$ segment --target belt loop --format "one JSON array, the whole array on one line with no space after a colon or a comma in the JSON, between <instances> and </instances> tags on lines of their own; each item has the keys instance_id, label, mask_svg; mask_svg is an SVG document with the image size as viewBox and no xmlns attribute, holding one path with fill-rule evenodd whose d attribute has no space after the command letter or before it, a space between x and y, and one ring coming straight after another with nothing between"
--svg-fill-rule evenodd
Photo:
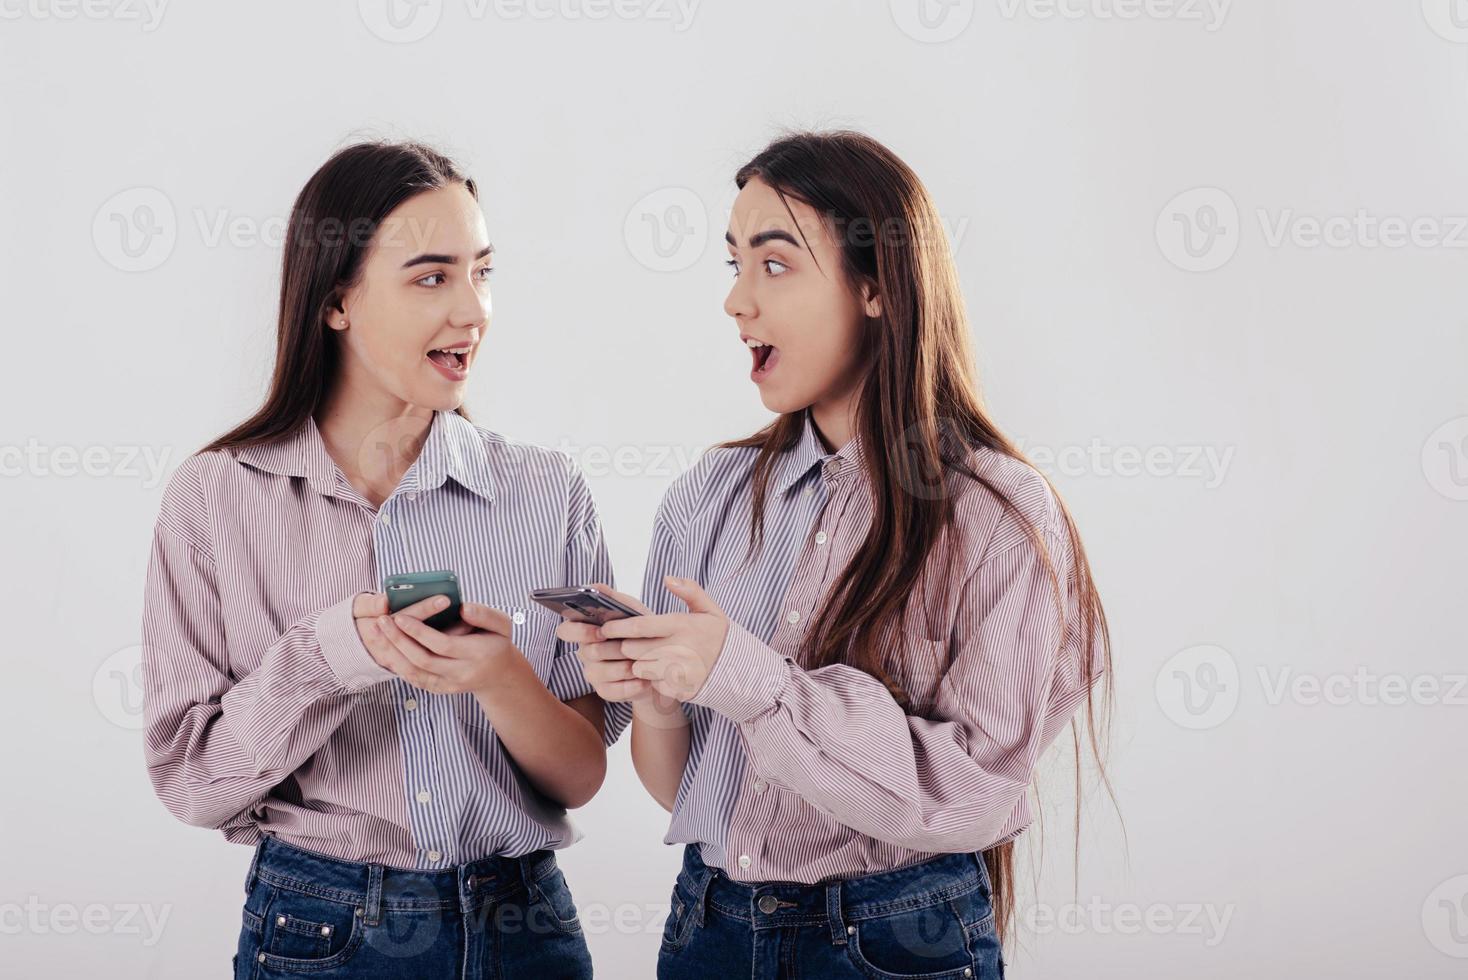
<instances>
[{"instance_id":1,"label":"belt loop","mask_svg":"<svg viewBox=\"0 0 1468 980\"><path fill-rule=\"evenodd\" d=\"M262 832L256 846L250 863L244 888L246 896L250 894L256 882L261 854L268 836Z\"/></svg>"},{"instance_id":2,"label":"belt loop","mask_svg":"<svg viewBox=\"0 0 1468 980\"><path fill-rule=\"evenodd\" d=\"M701 926L705 925L707 920L707 895L711 885L717 873L715 869L705 866L693 882L693 894L695 906L696 923Z\"/></svg>"},{"instance_id":3,"label":"belt loop","mask_svg":"<svg viewBox=\"0 0 1468 980\"><path fill-rule=\"evenodd\" d=\"M382 898L384 866L374 863L368 865L368 888L364 913L364 923L369 926L377 926L380 922Z\"/></svg>"},{"instance_id":4,"label":"belt loop","mask_svg":"<svg viewBox=\"0 0 1468 980\"><path fill-rule=\"evenodd\" d=\"M517 867L526 891L532 902L538 900L541 896L534 872L537 859L544 853L538 850L519 857L512 859Z\"/></svg>"},{"instance_id":5,"label":"belt loop","mask_svg":"<svg viewBox=\"0 0 1468 980\"><path fill-rule=\"evenodd\" d=\"M847 943L848 935L847 928L843 918L841 904L841 879L834 879L826 884L826 900L828 921L833 943L838 946L843 946Z\"/></svg>"}]
</instances>

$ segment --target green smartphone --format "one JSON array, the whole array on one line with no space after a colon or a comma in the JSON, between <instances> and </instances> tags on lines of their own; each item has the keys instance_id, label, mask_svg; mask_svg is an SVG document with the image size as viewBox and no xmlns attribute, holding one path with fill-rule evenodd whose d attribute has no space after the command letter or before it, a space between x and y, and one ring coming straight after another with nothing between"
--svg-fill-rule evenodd
<instances>
[{"instance_id":1,"label":"green smartphone","mask_svg":"<svg viewBox=\"0 0 1468 980\"><path fill-rule=\"evenodd\" d=\"M439 570L393 575L384 580L384 591L388 598L390 613L395 613L419 601L437 595L446 595L450 600L450 606L423 621L435 629L442 630L460 621L461 596L456 572L446 570Z\"/></svg>"}]
</instances>

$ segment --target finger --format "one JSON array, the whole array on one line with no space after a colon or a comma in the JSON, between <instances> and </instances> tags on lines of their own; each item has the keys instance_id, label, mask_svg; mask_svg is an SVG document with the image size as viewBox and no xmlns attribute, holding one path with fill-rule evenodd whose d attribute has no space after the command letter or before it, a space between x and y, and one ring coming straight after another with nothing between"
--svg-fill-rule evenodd
<instances>
[{"instance_id":1,"label":"finger","mask_svg":"<svg viewBox=\"0 0 1468 980\"><path fill-rule=\"evenodd\" d=\"M419 620L400 612L391 617L391 621L405 634L432 653L444 657L450 656L448 638L434 628Z\"/></svg>"},{"instance_id":2,"label":"finger","mask_svg":"<svg viewBox=\"0 0 1468 980\"><path fill-rule=\"evenodd\" d=\"M427 676L402 654L389 640L376 619L368 619L364 625L365 642L379 664L399 677L416 687L426 689Z\"/></svg>"},{"instance_id":3,"label":"finger","mask_svg":"<svg viewBox=\"0 0 1468 980\"><path fill-rule=\"evenodd\" d=\"M564 621L556 627L555 635L562 641L580 645L599 643L604 639L599 630L594 624L583 623L568 621Z\"/></svg>"},{"instance_id":4,"label":"finger","mask_svg":"<svg viewBox=\"0 0 1468 980\"><path fill-rule=\"evenodd\" d=\"M643 615L652 615L652 610L635 597L618 591L603 583L592 583L590 587L603 594L613 598L637 610Z\"/></svg>"},{"instance_id":5,"label":"finger","mask_svg":"<svg viewBox=\"0 0 1468 980\"><path fill-rule=\"evenodd\" d=\"M583 664L627 659L622 650L622 640L601 643L584 645L577 648L577 657Z\"/></svg>"},{"instance_id":6,"label":"finger","mask_svg":"<svg viewBox=\"0 0 1468 980\"><path fill-rule=\"evenodd\" d=\"M631 660L643 659L655 656L658 649L667 646L666 638L646 638L644 639L631 639L619 641L621 657Z\"/></svg>"},{"instance_id":7,"label":"finger","mask_svg":"<svg viewBox=\"0 0 1468 980\"><path fill-rule=\"evenodd\" d=\"M687 625L687 614L675 613L676 614L650 615L614 620L602 625L600 630L607 639L621 639L639 637L666 637L671 635L679 628Z\"/></svg>"},{"instance_id":8,"label":"finger","mask_svg":"<svg viewBox=\"0 0 1468 980\"><path fill-rule=\"evenodd\" d=\"M600 662L587 667L584 673L588 682L594 686L631 679L636 676L633 671L634 662L621 660Z\"/></svg>"},{"instance_id":9,"label":"finger","mask_svg":"<svg viewBox=\"0 0 1468 980\"><path fill-rule=\"evenodd\" d=\"M481 603L464 602L460 610L460 619L474 627L499 634L508 638L512 637L513 624L509 615L502 611Z\"/></svg>"},{"instance_id":10,"label":"finger","mask_svg":"<svg viewBox=\"0 0 1468 980\"><path fill-rule=\"evenodd\" d=\"M690 613L708 613L722 616L723 612L717 604L696 581L665 575L664 582L669 591L685 602Z\"/></svg>"},{"instance_id":11,"label":"finger","mask_svg":"<svg viewBox=\"0 0 1468 980\"><path fill-rule=\"evenodd\" d=\"M380 626L385 637L395 648L417 668L436 674L450 658L440 656L425 648L416 640L406 634L396 623L393 617L381 617L374 621Z\"/></svg>"},{"instance_id":12,"label":"finger","mask_svg":"<svg viewBox=\"0 0 1468 980\"><path fill-rule=\"evenodd\" d=\"M644 695L653 690L652 683L644 679L633 678L628 680L611 682L598 689L598 695L607 701L627 701Z\"/></svg>"},{"instance_id":13,"label":"finger","mask_svg":"<svg viewBox=\"0 0 1468 980\"><path fill-rule=\"evenodd\" d=\"M364 618L385 615L389 612L387 597L385 593L366 592L355 595L353 605L353 618Z\"/></svg>"}]
</instances>

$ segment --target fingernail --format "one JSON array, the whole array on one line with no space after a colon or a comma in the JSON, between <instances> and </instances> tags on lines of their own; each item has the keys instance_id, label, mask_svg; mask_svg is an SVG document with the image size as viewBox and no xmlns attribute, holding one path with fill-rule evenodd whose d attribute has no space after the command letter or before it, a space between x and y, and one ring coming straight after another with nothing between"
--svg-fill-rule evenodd
<instances>
[{"instance_id":1,"label":"fingernail","mask_svg":"<svg viewBox=\"0 0 1468 980\"><path fill-rule=\"evenodd\" d=\"M449 599L445 596L441 596L434 599L432 604L433 608L443 608L449 605Z\"/></svg>"}]
</instances>

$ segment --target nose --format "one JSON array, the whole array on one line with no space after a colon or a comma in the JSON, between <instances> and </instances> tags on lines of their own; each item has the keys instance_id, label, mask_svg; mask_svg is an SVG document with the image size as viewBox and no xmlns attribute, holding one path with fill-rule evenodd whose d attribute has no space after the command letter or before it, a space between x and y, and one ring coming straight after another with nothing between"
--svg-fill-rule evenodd
<instances>
[{"instance_id":1,"label":"nose","mask_svg":"<svg viewBox=\"0 0 1468 980\"><path fill-rule=\"evenodd\" d=\"M453 326L468 328L487 326L492 314L492 303L489 289L487 285L477 288L466 280L456 289L453 308L450 314L450 321Z\"/></svg>"},{"instance_id":2,"label":"nose","mask_svg":"<svg viewBox=\"0 0 1468 980\"><path fill-rule=\"evenodd\" d=\"M737 320L744 319L750 319L757 316L758 311L752 291L753 284L742 277L737 277L734 281L724 303L724 309L727 315Z\"/></svg>"}]
</instances>

